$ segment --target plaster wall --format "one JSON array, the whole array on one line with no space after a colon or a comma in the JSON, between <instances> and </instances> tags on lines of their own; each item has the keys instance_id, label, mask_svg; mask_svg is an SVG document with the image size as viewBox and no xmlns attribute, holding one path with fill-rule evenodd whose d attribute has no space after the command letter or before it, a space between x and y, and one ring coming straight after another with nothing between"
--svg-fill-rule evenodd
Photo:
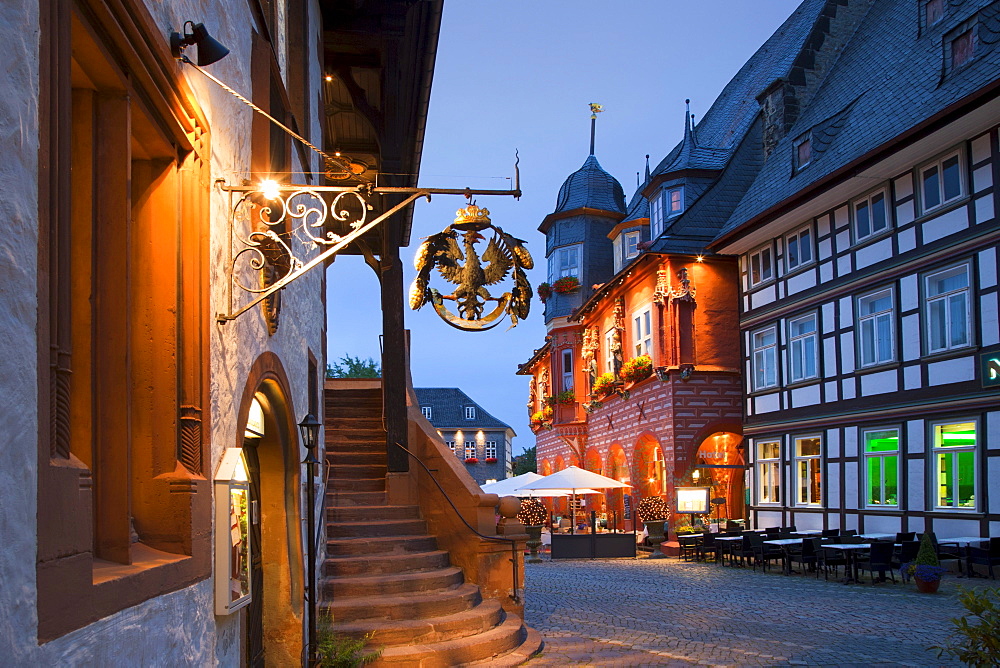
<instances>
[{"instance_id":1,"label":"plaster wall","mask_svg":"<svg viewBox=\"0 0 1000 668\"><path fill-rule=\"evenodd\" d=\"M213 579L148 600L39 646L37 639L35 556L37 551L38 353L35 343L39 300L46 298L38 281L39 9L37 1L0 3L0 38L6 47L6 65L0 88L10 94L0 95L0 169L7 194L7 231L0 239L0 284L5 287L0 312L4 336L0 338L0 378L9 409L0 413L0 428L6 436L0 444L0 489L5 490L0 515L0 664L7 666L66 665L239 665L242 641L239 616L215 617ZM290 382L290 401L296 423L308 409L308 349L318 359L320 371L325 367L325 323L324 278L320 269L284 290L281 325L275 336L269 336L259 308L230 324L210 324L210 404L205 417L210 420L210 471L215 471L224 448L241 444L236 415L250 367L262 352L273 351L281 360ZM204 21L214 37L231 49L230 55L208 69L248 98L251 94L250 55L252 17L244 0L170 0L163 2L148 0L147 6L166 42L171 29L180 30L185 20ZM210 125L211 175L233 184L249 177L251 110L193 69L182 68ZM228 311L227 269L230 241L230 197L213 185L211 196L210 245L211 314ZM322 135L318 119L297 119L313 139ZM311 99L319 98L319 63L309 81ZM306 54L318 53L318 30L312 30ZM310 20L319 25L318 5L309 3ZM298 150L292 148L293 169L300 169Z\"/></svg>"}]
</instances>

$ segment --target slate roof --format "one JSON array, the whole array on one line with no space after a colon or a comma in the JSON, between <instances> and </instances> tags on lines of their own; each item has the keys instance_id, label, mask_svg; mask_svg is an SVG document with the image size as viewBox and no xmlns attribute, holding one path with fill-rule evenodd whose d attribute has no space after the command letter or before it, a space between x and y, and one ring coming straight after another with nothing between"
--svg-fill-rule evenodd
<instances>
[{"instance_id":1,"label":"slate roof","mask_svg":"<svg viewBox=\"0 0 1000 668\"><path fill-rule=\"evenodd\" d=\"M624 191L620 183L601 167L595 156L591 154L580 169L569 175L560 188L554 213L559 213L584 207L617 213L624 213L625 209Z\"/></svg>"},{"instance_id":2,"label":"slate roof","mask_svg":"<svg viewBox=\"0 0 1000 668\"><path fill-rule=\"evenodd\" d=\"M656 167L654 176L690 169L723 171L717 180L687 178L685 185L685 212L667 222L665 233L652 243L651 252L701 254L729 218L760 166L760 136L754 125L760 115L760 104L756 97L776 80L787 75L822 14L827 0L805 0L754 54L724 88L701 120L692 129L685 113L684 137Z\"/></svg>"},{"instance_id":3,"label":"slate roof","mask_svg":"<svg viewBox=\"0 0 1000 668\"><path fill-rule=\"evenodd\" d=\"M645 218L649 219L649 201L643 196L641 188L634 193L627 207L625 216L621 222L637 220Z\"/></svg>"},{"instance_id":4,"label":"slate roof","mask_svg":"<svg viewBox=\"0 0 1000 668\"><path fill-rule=\"evenodd\" d=\"M504 430L509 429L513 432L510 426L494 417L473 400L464 392L457 388L415 388L416 393L420 406L431 406L432 412L431 425L440 428L462 428L464 424L477 429ZM476 419L466 421L464 409L468 406L476 406Z\"/></svg>"},{"instance_id":5,"label":"slate roof","mask_svg":"<svg viewBox=\"0 0 1000 668\"><path fill-rule=\"evenodd\" d=\"M719 235L725 235L876 148L887 144L908 130L997 79L1000 74L1000 50L995 48L1000 38L1000 4L986 0L951 0L945 3L945 18L920 32L917 5L911 0L880 0L873 5L808 104L787 134L780 140ZM943 55L946 35L979 11L978 53L973 60L956 71L944 75ZM811 163L793 175L792 153L796 139L813 130L814 153Z\"/></svg>"}]
</instances>

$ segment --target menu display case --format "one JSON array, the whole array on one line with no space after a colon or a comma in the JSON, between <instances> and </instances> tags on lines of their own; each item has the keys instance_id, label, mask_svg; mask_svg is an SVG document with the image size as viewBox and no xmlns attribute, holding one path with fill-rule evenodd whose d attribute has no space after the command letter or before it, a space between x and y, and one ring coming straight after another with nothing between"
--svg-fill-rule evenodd
<instances>
[{"instance_id":1,"label":"menu display case","mask_svg":"<svg viewBox=\"0 0 1000 668\"><path fill-rule=\"evenodd\" d=\"M246 466L241 448L227 448L215 475L214 486L216 515L215 578L216 615L228 615L245 606L251 602L250 540L249 535L250 510L249 486Z\"/></svg>"}]
</instances>

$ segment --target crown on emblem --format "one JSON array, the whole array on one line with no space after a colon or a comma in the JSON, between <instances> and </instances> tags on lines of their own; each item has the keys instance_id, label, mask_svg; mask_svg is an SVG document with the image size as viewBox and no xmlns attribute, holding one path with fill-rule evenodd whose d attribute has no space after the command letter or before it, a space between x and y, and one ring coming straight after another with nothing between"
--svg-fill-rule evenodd
<instances>
[{"instance_id":1,"label":"crown on emblem","mask_svg":"<svg viewBox=\"0 0 1000 668\"><path fill-rule=\"evenodd\" d=\"M468 206L458 210L454 222L455 226L461 228L483 228L490 225L489 210L485 208L480 208L474 204L469 204Z\"/></svg>"}]
</instances>

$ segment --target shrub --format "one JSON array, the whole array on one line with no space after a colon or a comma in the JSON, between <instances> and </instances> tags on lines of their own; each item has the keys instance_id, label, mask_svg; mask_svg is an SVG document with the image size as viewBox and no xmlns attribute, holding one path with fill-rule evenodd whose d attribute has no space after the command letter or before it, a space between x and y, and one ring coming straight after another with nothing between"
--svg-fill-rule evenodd
<instances>
[{"instance_id":1,"label":"shrub","mask_svg":"<svg viewBox=\"0 0 1000 668\"><path fill-rule=\"evenodd\" d=\"M956 629L949 638L950 644L929 648L936 650L938 657L947 654L970 666L983 667L1000 665L1000 608L994 599L1000 600L1000 589L990 588L981 591L960 589L959 600L969 613L951 620Z\"/></svg>"}]
</instances>

